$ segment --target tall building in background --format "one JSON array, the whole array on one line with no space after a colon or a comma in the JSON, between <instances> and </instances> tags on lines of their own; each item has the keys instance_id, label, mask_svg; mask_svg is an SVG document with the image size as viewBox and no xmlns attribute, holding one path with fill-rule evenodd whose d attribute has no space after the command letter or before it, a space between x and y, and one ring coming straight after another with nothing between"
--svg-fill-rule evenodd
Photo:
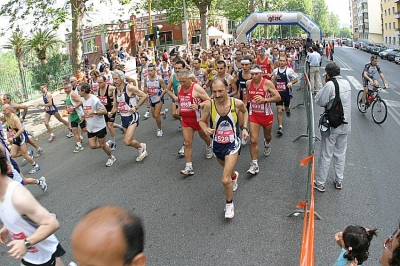
<instances>
[{"instance_id":1,"label":"tall building in background","mask_svg":"<svg viewBox=\"0 0 400 266\"><path fill-rule=\"evenodd\" d=\"M380 0L356 0L356 12L357 28L358 28L357 32L359 36L359 41L371 43L383 43L382 21L381 10L381 5Z\"/></svg>"},{"instance_id":2,"label":"tall building in background","mask_svg":"<svg viewBox=\"0 0 400 266\"><path fill-rule=\"evenodd\" d=\"M400 6L400 0L381 0L382 13L383 23L383 41L385 45L392 47L399 47L400 43L400 12L399 14Z\"/></svg>"},{"instance_id":3,"label":"tall building in background","mask_svg":"<svg viewBox=\"0 0 400 266\"><path fill-rule=\"evenodd\" d=\"M357 0L349 0L349 2L350 8L349 6L350 12L350 16L351 20L350 22L350 26L352 30L353 38L354 41L358 41L359 37L358 28L358 22L357 18L358 13L357 6Z\"/></svg>"}]
</instances>

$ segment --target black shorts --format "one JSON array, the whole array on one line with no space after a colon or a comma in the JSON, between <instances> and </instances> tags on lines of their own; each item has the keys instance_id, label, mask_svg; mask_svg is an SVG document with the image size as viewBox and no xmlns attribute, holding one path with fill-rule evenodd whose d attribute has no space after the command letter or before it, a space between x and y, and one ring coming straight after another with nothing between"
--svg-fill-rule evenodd
<instances>
[{"instance_id":1,"label":"black shorts","mask_svg":"<svg viewBox=\"0 0 400 266\"><path fill-rule=\"evenodd\" d=\"M21 135L16 138L13 139L13 143L11 144L14 144L18 146L22 146L24 144L29 142L29 138L25 130Z\"/></svg>"},{"instance_id":2,"label":"black shorts","mask_svg":"<svg viewBox=\"0 0 400 266\"><path fill-rule=\"evenodd\" d=\"M56 265L55 260L56 262L56 258L58 258L64 255L65 255L66 252L65 251L59 243L56 250L52 255L52 256L49 261L45 262L47 263L39 264L32 264L28 262L27 262L23 259L21 260L21 264L28 266L52 266Z\"/></svg>"},{"instance_id":3,"label":"black shorts","mask_svg":"<svg viewBox=\"0 0 400 266\"><path fill-rule=\"evenodd\" d=\"M237 152L240 154L241 148L241 142L240 138L235 138L235 139L232 143L222 144L219 143L213 140L212 143L212 147L214 155L219 159L223 161L225 161L225 156L233 154Z\"/></svg>"},{"instance_id":4,"label":"black shorts","mask_svg":"<svg viewBox=\"0 0 400 266\"><path fill-rule=\"evenodd\" d=\"M150 105L151 107L155 107L156 105L160 103L164 104L164 97L162 97L161 100L155 103L154 103L150 101Z\"/></svg>"},{"instance_id":5,"label":"black shorts","mask_svg":"<svg viewBox=\"0 0 400 266\"><path fill-rule=\"evenodd\" d=\"M283 106L288 107L290 106L291 96L287 95L281 95L281 101L277 102L276 101L276 106L280 106L285 105Z\"/></svg>"},{"instance_id":6,"label":"black shorts","mask_svg":"<svg viewBox=\"0 0 400 266\"><path fill-rule=\"evenodd\" d=\"M77 129L78 125L79 125L81 129L85 128L86 126L86 121L83 121L79 124L75 122L70 121L72 122L70 122L72 128L75 128L76 127Z\"/></svg>"},{"instance_id":7,"label":"black shorts","mask_svg":"<svg viewBox=\"0 0 400 266\"><path fill-rule=\"evenodd\" d=\"M88 138L91 138L95 137L100 138L105 138L106 134L107 136L107 131L105 126L104 128L97 132L93 133L87 132L87 133Z\"/></svg>"},{"instance_id":8,"label":"black shorts","mask_svg":"<svg viewBox=\"0 0 400 266\"><path fill-rule=\"evenodd\" d=\"M115 122L116 113L114 113L111 118L107 115L104 115L105 121L106 123L111 122Z\"/></svg>"}]
</instances>

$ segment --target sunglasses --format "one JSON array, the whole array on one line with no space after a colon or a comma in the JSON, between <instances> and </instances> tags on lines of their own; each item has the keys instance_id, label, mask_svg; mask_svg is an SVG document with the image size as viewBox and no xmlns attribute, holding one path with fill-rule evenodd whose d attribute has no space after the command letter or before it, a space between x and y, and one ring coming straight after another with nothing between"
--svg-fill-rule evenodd
<instances>
[{"instance_id":1,"label":"sunglasses","mask_svg":"<svg viewBox=\"0 0 400 266\"><path fill-rule=\"evenodd\" d=\"M390 246L392 242L394 237L398 232L400 229L400 223L399 226L386 240L385 240L383 244L383 248L387 250L391 255L392 253L389 249L389 244Z\"/></svg>"}]
</instances>

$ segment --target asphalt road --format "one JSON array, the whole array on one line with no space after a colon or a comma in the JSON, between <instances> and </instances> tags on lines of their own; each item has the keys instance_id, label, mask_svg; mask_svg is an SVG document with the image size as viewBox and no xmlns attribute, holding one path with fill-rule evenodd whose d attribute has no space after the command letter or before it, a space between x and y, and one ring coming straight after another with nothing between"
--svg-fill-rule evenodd
<instances>
[{"instance_id":1,"label":"asphalt road","mask_svg":"<svg viewBox=\"0 0 400 266\"><path fill-rule=\"evenodd\" d=\"M305 108L301 107L292 110L292 117L284 119L284 137L276 137L277 126L275 122L273 129L272 152L266 159L260 150L260 174L250 177L246 172L250 164L249 145L243 147L237 166L239 173L239 189L234 193L235 217L230 222L224 219L224 195L221 180L222 169L214 158L209 160L205 159L205 144L199 137L195 135L193 162L195 175L186 178L178 172L184 168L185 160L176 154L182 144L182 134L177 130L178 122L169 117L163 121L164 138L156 138L156 127L154 119L142 120L136 134L137 140L147 143L149 155L143 162L136 163L137 150L123 145L123 135L117 130L117 149L114 154L118 159L111 168L104 167L107 158L102 150L92 150L84 143L85 150L77 154L72 153L74 146L72 139L62 138L68 130L59 131L57 140L49 144L46 137L38 140L46 152L37 160L43 168L34 177L46 176L50 188L44 194L36 185L28 188L46 208L57 214L61 227L56 234L67 252L63 259L67 264L72 258L69 238L74 225L89 210L97 206L108 204L117 205L132 211L144 219L146 234L146 252L148 256L148 265L298 265L301 243L302 217L288 217L300 200L304 200L307 169L299 166L299 160L307 155L308 149L307 139L293 140L307 130ZM334 190L332 170L326 193L316 192L316 210L324 219L315 222L315 253L316 265L333 265L340 251L333 239L335 233L354 223L380 229L380 236L371 243L370 258L364 265L376 265L382 250L382 242L393 230L399 218L399 205L397 174L400 170L398 163L397 140L400 118L394 118L400 108L395 105L400 99L400 85L396 78L400 67L388 62L379 62L392 87L383 97L391 102L391 113L385 123L378 127L372 120L369 109L365 115L358 112L355 103L352 109L352 131L349 138L344 184L341 191ZM343 77L352 76L353 100L354 104L357 93L355 80L361 81L361 72L370 55L350 48L335 49L335 61L340 63ZM5 246L0 246L1 265L18 265L7 255ZM293 106L302 102L302 91L295 91ZM23 173L29 172L30 165L21 164ZM171 103L168 99L164 106L169 108ZM317 117L321 109L315 106ZM142 106L141 115L146 110ZM318 157L319 142L316 147Z\"/></svg>"}]
</instances>

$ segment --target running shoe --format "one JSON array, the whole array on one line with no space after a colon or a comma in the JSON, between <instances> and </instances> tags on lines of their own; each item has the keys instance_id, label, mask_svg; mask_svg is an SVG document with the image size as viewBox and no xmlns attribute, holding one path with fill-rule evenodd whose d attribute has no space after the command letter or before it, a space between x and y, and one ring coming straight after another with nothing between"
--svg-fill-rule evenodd
<instances>
[{"instance_id":1,"label":"running shoe","mask_svg":"<svg viewBox=\"0 0 400 266\"><path fill-rule=\"evenodd\" d=\"M75 145L77 146L76 147L73 152L73 153L77 153L85 149L83 148L85 147L79 146Z\"/></svg>"},{"instance_id":2,"label":"running shoe","mask_svg":"<svg viewBox=\"0 0 400 266\"><path fill-rule=\"evenodd\" d=\"M264 139L264 154L265 156L269 156L271 152L271 147L269 144L267 147L266 142Z\"/></svg>"},{"instance_id":3,"label":"running shoe","mask_svg":"<svg viewBox=\"0 0 400 266\"><path fill-rule=\"evenodd\" d=\"M182 127L181 122L178 127L178 131L181 131L182 129Z\"/></svg>"},{"instance_id":4,"label":"running shoe","mask_svg":"<svg viewBox=\"0 0 400 266\"><path fill-rule=\"evenodd\" d=\"M116 159L114 155L110 155L112 156L109 156L107 161L106 166L109 167L113 165L116 160Z\"/></svg>"},{"instance_id":5,"label":"running shoe","mask_svg":"<svg viewBox=\"0 0 400 266\"><path fill-rule=\"evenodd\" d=\"M234 193L236 191L238 187L238 182L239 174L236 170L235 172L236 178L235 180L232 180L233 189Z\"/></svg>"},{"instance_id":6,"label":"running shoe","mask_svg":"<svg viewBox=\"0 0 400 266\"><path fill-rule=\"evenodd\" d=\"M56 136L55 135L51 135L48 141L49 141L49 143L53 142L56 138Z\"/></svg>"},{"instance_id":7,"label":"running shoe","mask_svg":"<svg viewBox=\"0 0 400 266\"><path fill-rule=\"evenodd\" d=\"M340 181L335 180L334 182L336 190L337 189L342 189L342 182Z\"/></svg>"},{"instance_id":8,"label":"running shoe","mask_svg":"<svg viewBox=\"0 0 400 266\"><path fill-rule=\"evenodd\" d=\"M314 188L320 192L325 192L326 190L326 189L325 185L318 185L315 181L314 184Z\"/></svg>"},{"instance_id":9,"label":"running shoe","mask_svg":"<svg viewBox=\"0 0 400 266\"><path fill-rule=\"evenodd\" d=\"M292 112L288 111L287 110L286 115L289 119L291 115L291 113Z\"/></svg>"},{"instance_id":10,"label":"running shoe","mask_svg":"<svg viewBox=\"0 0 400 266\"><path fill-rule=\"evenodd\" d=\"M76 266L78 265L74 262L72 261L67 265L70 266Z\"/></svg>"},{"instance_id":11,"label":"running shoe","mask_svg":"<svg viewBox=\"0 0 400 266\"><path fill-rule=\"evenodd\" d=\"M284 128L280 127L279 126L277 134L280 136L284 135L283 134L283 129Z\"/></svg>"},{"instance_id":12,"label":"running shoe","mask_svg":"<svg viewBox=\"0 0 400 266\"><path fill-rule=\"evenodd\" d=\"M163 136L163 131L161 130L157 130L157 136L158 138Z\"/></svg>"},{"instance_id":13,"label":"running shoe","mask_svg":"<svg viewBox=\"0 0 400 266\"><path fill-rule=\"evenodd\" d=\"M225 211L225 217L226 219L230 219L234 217L234 206L233 202L231 203L226 204Z\"/></svg>"},{"instance_id":14,"label":"running shoe","mask_svg":"<svg viewBox=\"0 0 400 266\"><path fill-rule=\"evenodd\" d=\"M80 135L80 142L83 143L83 137L84 136Z\"/></svg>"},{"instance_id":15,"label":"running shoe","mask_svg":"<svg viewBox=\"0 0 400 266\"><path fill-rule=\"evenodd\" d=\"M251 165L249 169L248 168L247 173L249 173L253 175L257 174L258 172L259 174L259 166L255 164L251 163Z\"/></svg>"},{"instance_id":16,"label":"running shoe","mask_svg":"<svg viewBox=\"0 0 400 266\"><path fill-rule=\"evenodd\" d=\"M39 185L44 193L45 192L47 191L47 185L46 180L44 176L43 176L37 180L39 180L38 186Z\"/></svg>"},{"instance_id":17,"label":"running shoe","mask_svg":"<svg viewBox=\"0 0 400 266\"><path fill-rule=\"evenodd\" d=\"M41 156L44 150L43 148L39 147L39 148L36 153L34 157L36 158Z\"/></svg>"},{"instance_id":18,"label":"running shoe","mask_svg":"<svg viewBox=\"0 0 400 266\"><path fill-rule=\"evenodd\" d=\"M193 167L191 166L186 166L185 169L180 171L181 174L186 175L193 175L194 173Z\"/></svg>"},{"instance_id":19,"label":"running shoe","mask_svg":"<svg viewBox=\"0 0 400 266\"><path fill-rule=\"evenodd\" d=\"M185 156L184 146L182 146L182 147L178 152L179 155L181 156Z\"/></svg>"},{"instance_id":20,"label":"running shoe","mask_svg":"<svg viewBox=\"0 0 400 266\"><path fill-rule=\"evenodd\" d=\"M56 219L57 217L58 216L54 213L50 213L50 215Z\"/></svg>"},{"instance_id":21,"label":"running shoe","mask_svg":"<svg viewBox=\"0 0 400 266\"><path fill-rule=\"evenodd\" d=\"M36 166L33 166L31 170L30 169L29 174L33 174L40 170L40 166L37 164L34 165Z\"/></svg>"},{"instance_id":22,"label":"running shoe","mask_svg":"<svg viewBox=\"0 0 400 266\"><path fill-rule=\"evenodd\" d=\"M29 157L30 156L32 159L33 157L33 153L34 153L32 149L29 149L27 153ZM26 159L24 158L22 158L22 163L26 161Z\"/></svg>"},{"instance_id":23,"label":"running shoe","mask_svg":"<svg viewBox=\"0 0 400 266\"><path fill-rule=\"evenodd\" d=\"M142 148L140 149L139 150L139 154L136 159L137 162L139 162L143 160L144 158L148 156L147 149L146 150L146 145L145 143L141 143Z\"/></svg>"},{"instance_id":24,"label":"running shoe","mask_svg":"<svg viewBox=\"0 0 400 266\"><path fill-rule=\"evenodd\" d=\"M70 138L74 136L75 135L71 132L73 131L69 131L69 133L65 136L68 138Z\"/></svg>"},{"instance_id":25,"label":"running shoe","mask_svg":"<svg viewBox=\"0 0 400 266\"><path fill-rule=\"evenodd\" d=\"M213 156L213 151L211 146L206 146L206 157L207 159L211 159Z\"/></svg>"},{"instance_id":26,"label":"running shoe","mask_svg":"<svg viewBox=\"0 0 400 266\"><path fill-rule=\"evenodd\" d=\"M147 119L148 119L150 115L149 111L146 111L145 115L144 113L144 118Z\"/></svg>"},{"instance_id":27,"label":"running shoe","mask_svg":"<svg viewBox=\"0 0 400 266\"><path fill-rule=\"evenodd\" d=\"M169 110L167 109L164 110L163 119L166 119L167 118L167 114Z\"/></svg>"},{"instance_id":28,"label":"running shoe","mask_svg":"<svg viewBox=\"0 0 400 266\"><path fill-rule=\"evenodd\" d=\"M113 152L115 150L117 145L115 144L117 143L111 142L111 146L110 147Z\"/></svg>"}]
</instances>

